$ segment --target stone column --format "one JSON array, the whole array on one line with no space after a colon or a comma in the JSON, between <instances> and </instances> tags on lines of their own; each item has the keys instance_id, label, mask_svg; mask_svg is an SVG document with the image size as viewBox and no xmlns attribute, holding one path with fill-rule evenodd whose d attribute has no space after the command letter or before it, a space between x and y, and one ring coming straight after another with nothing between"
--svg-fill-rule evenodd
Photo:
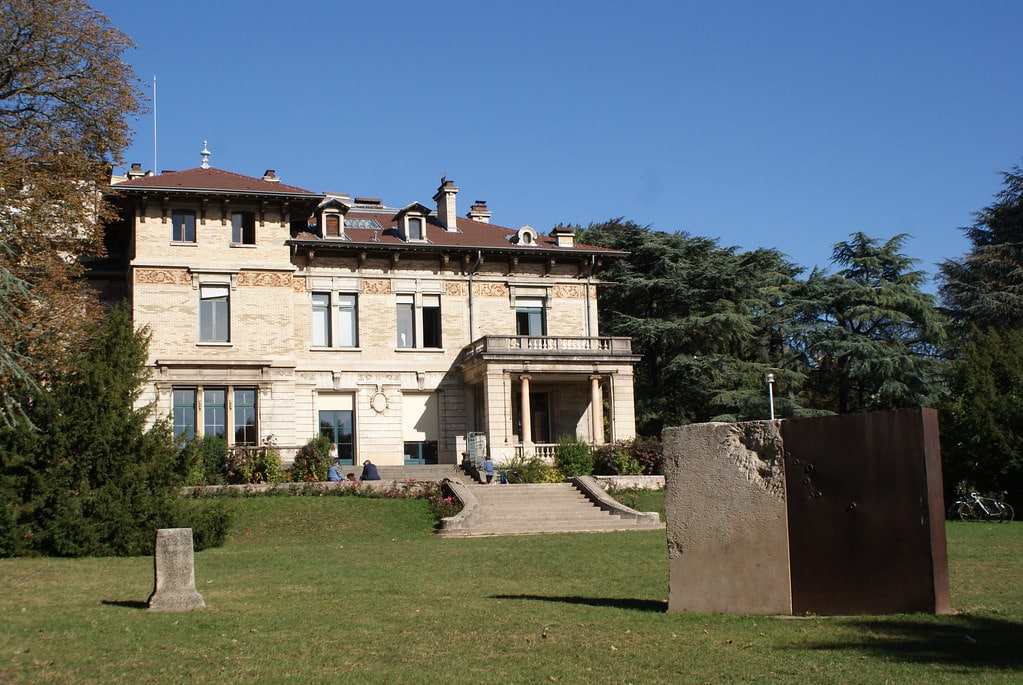
<instances>
[{"instance_id":1,"label":"stone column","mask_svg":"<svg viewBox=\"0 0 1023 685\"><path fill-rule=\"evenodd\" d=\"M527 374L521 374L520 379L521 384L520 391L521 395L520 400L521 430L520 438L523 445L527 445L532 444L531 427L530 384L531 376Z\"/></svg>"},{"instance_id":2,"label":"stone column","mask_svg":"<svg viewBox=\"0 0 1023 685\"><path fill-rule=\"evenodd\" d=\"M154 559L154 590L148 600L148 605L151 610L184 611L205 607L204 599L195 587L192 528L173 528L171 529L159 529L156 533Z\"/></svg>"},{"instance_id":3,"label":"stone column","mask_svg":"<svg viewBox=\"0 0 1023 685\"><path fill-rule=\"evenodd\" d=\"M591 444L604 444L603 417L603 412L602 397L600 383L601 379L600 375L594 374L589 377L591 382Z\"/></svg>"}]
</instances>

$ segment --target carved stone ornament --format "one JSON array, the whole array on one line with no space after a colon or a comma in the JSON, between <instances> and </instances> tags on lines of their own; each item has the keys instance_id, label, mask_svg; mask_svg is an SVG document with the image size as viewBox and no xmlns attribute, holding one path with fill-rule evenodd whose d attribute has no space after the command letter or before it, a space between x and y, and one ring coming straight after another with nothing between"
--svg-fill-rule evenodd
<instances>
[{"instance_id":1,"label":"carved stone ornament","mask_svg":"<svg viewBox=\"0 0 1023 685\"><path fill-rule=\"evenodd\" d=\"M388 403L386 395L382 392L377 391L371 399L371 406L376 413L381 414L388 408Z\"/></svg>"}]
</instances>

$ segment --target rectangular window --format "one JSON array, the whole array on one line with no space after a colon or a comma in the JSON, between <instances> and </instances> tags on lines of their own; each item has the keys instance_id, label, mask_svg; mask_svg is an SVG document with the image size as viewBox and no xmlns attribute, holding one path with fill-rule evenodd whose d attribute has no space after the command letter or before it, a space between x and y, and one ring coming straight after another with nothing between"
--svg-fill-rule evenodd
<instances>
[{"instance_id":1,"label":"rectangular window","mask_svg":"<svg viewBox=\"0 0 1023 685\"><path fill-rule=\"evenodd\" d=\"M257 445L256 398L256 389L235 389L234 394L234 429L235 443L242 445Z\"/></svg>"},{"instance_id":2,"label":"rectangular window","mask_svg":"<svg viewBox=\"0 0 1023 685\"><path fill-rule=\"evenodd\" d=\"M196 240L195 223L195 211L174 210L172 213L172 241L177 242L185 242L194 243Z\"/></svg>"},{"instance_id":3,"label":"rectangular window","mask_svg":"<svg viewBox=\"0 0 1023 685\"><path fill-rule=\"evenodd\" d=\"M246 211L244 212L233 212L231 216L232 226L232 243L238 244L255 245L255 222L254 213Z\"/></svg>"},{"instance_id":4,"label":"rectangular window","mask_svg":"<svg viewBox=\"0 0 1023 685\"><path fill-rule=\"evenodd\" d=\"M524 336L546 336L544 301L540 299L517 299L516 304L516 321L517 335Z\"/></svg>"},{"instance_id":5,"label":"rectangular window","mask_svg":"<svg viewBox=\"0 0 1023 685\"><path fill-rule=\"evenodd\" d=\"M422 218L414 217L410 217L407 219L408 223L408 239L418 241L423 239L423 222Z\"/></svg>"},{"instance_id":6,"label":"rectangular window","mask_svg":"<svg viewBox=\"0 0 1023 685\"><path fill-rule=\"evenodd\" d=\"M353 294L338 294L339 347L358 347L358 313L357 296Z\"/></svg>"},{"instance_id":7,"label":"rectangular window","mask_svg":"<svg viewBox=\"0 0 1023 685\"><path fill-rule=\"evenodd\" d=\"M172 394L173 416L173 431L175 436L190 440L195 437L196 417L196 391L192 389L174 389Z\"/></svg>"},{"instance_id":8,"label":"rectangular window","mask_svg":"<svg viewBox=\"0 0 1023 685\"><path fill-rule=\"evenodd\" d=\"M312 295L312 344L315 346L327 347L331 346L331 316L330 293L318 293L314 292Z\"/></svg>"},{"instance_id":9,"label":"rectangular window","mask_svg":"<svg viewBox=\"0 0 1023 685\"><path fill-rule=\"evenodd\" d=\"M203 389L204 437L214 435L226 438L226 389Z\"/></svg>"},{"instance_id":10,"label":"rectangular window","mask_svg":"<svg viewBox=\"0 0 1023 685\"><path fill-rule=\"evenodd\" d=\"M337 445L339 458L344 465L354 465L354 439L353 416L352 410L327 410L319 412L319 429L320 435L327 437L332 443Z\"/></svg>"},{"instance_id":11,"label":"rectangular window","mask_svg":"<svg viewBox=\"0 0 1023 685\"><path fill-rule=\"evenodd\" d=\"M415 315L414 296L410 295L397 295L397 339L396 343L398 348L412 348L416 346L415 329Z\"/></svg>"},{"instance_id":12,"label":"rectangular window","mask_svg":"<svg viewBox=\"0 0 1023 685\"><path fill-rule=\"evenodd\" d=\"M326 237L341 237L341 224L340 217L335 214L329 214L325 216L325 233Z\"/></svg>"},{"instance_id":13,"label":"rectangular window","mask_svg":"<svg viewBox=\"0 0 1023 685\"><path fill-rule=\"evenodd\" d=\"M229 316L229 285L200 285L200 342L226 342L230 341Z\"/></svg>"},{"instance_id":14,"label":"rectangular window","mask_svg":"<svg viewBox=\"0 0 1023 685\"><path fill-rule=\"evenodd\" d=\"M423 348L442 348L441 327L440 295L422 295L422 314Z\"/></svg>"}]
</instances>

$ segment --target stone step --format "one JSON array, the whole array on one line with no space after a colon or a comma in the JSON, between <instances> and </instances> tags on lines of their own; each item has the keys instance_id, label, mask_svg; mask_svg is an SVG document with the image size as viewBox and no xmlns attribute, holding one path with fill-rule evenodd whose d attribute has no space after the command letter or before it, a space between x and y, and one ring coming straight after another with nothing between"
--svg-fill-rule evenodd
<instances>
[{"instance_id":1,"label":"stone step","mask_svg":"<svg viewBox=\"0 0 1023 685\"><path fill-rule=\"evenodd\" d=\"M480 511L471 527L459 531L457 535L468 536L587 532L607 532L619 530L636 530L663 529L663 525L651 523L647 520L621 516L604 511L571 483L549 484L465 485L479 503Z\"/></svg>"}]
</instances>

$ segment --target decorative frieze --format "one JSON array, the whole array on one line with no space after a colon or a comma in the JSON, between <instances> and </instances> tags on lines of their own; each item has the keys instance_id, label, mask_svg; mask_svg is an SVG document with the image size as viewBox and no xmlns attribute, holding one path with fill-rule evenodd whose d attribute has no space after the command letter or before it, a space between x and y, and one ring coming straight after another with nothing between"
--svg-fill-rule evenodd
<instances>
[{"instance_id":1,"label":"decorative frieze","mask_svg":"<svg viewBox=\"0 0 1023 685\"><path fill-rule=\"evenodd\" d=\"M558 299L582 299L585 294L584 286L578 285L555 285L553 291L554 297Z\"/></svg>"},{"instance_id":2,"label":"decorative frieze","mask_svg":"<svg viewBox=\"0 0 1023 685\"><path fill-rule=\"evenodd\" d=\"M134 280L136 284L186 285L192 285L192 278L187 269L169 269L171 268L159 269L136 268L134 271Z\"/></svg>"},{"instance_id":3,"label":"decorative frieze","mask_svg":"<svg viewBox=\"0 0 1023 685\"><path fill-rule=\"evenodd\" d=\"M391 284L389 279L364 279L362 285L362 292L365 294L373 294L382 295L391 293Z\"/></svg>"},{"instance_id":4,"label":"decorative frieze","mask_svg":"<svg viewBox=\"0 0 1023 685\"><path fill-rule=\"evenodd\" d=\"M474 295L485 297L496 297L507 298L509 292L507 286L502 283L483 283L473 283Z\"/></svg>"},{"instance_id":5,"label":"decorative frieze","mask_svg":"<svg viewBox=\"0 0 1023 685\"><path fill-rule=\"evenodd\" d=\"M444 293L449 296L466 297L468 294L467 284L463 282L451 281L446 281L444 287Z\"/></svg>"},{"instance_id":6,"label":"decorative frieze","mask_svg":"<svg viewBox=\"0 0 1023 685\"><path fill-rule=\"evenodd\" d=\"M243 271L238 274L237 283L240 286L253 287L280 287L287 288L292 287L292 274L288 273L274 272Z\"/></svg>"}]
</instances>

